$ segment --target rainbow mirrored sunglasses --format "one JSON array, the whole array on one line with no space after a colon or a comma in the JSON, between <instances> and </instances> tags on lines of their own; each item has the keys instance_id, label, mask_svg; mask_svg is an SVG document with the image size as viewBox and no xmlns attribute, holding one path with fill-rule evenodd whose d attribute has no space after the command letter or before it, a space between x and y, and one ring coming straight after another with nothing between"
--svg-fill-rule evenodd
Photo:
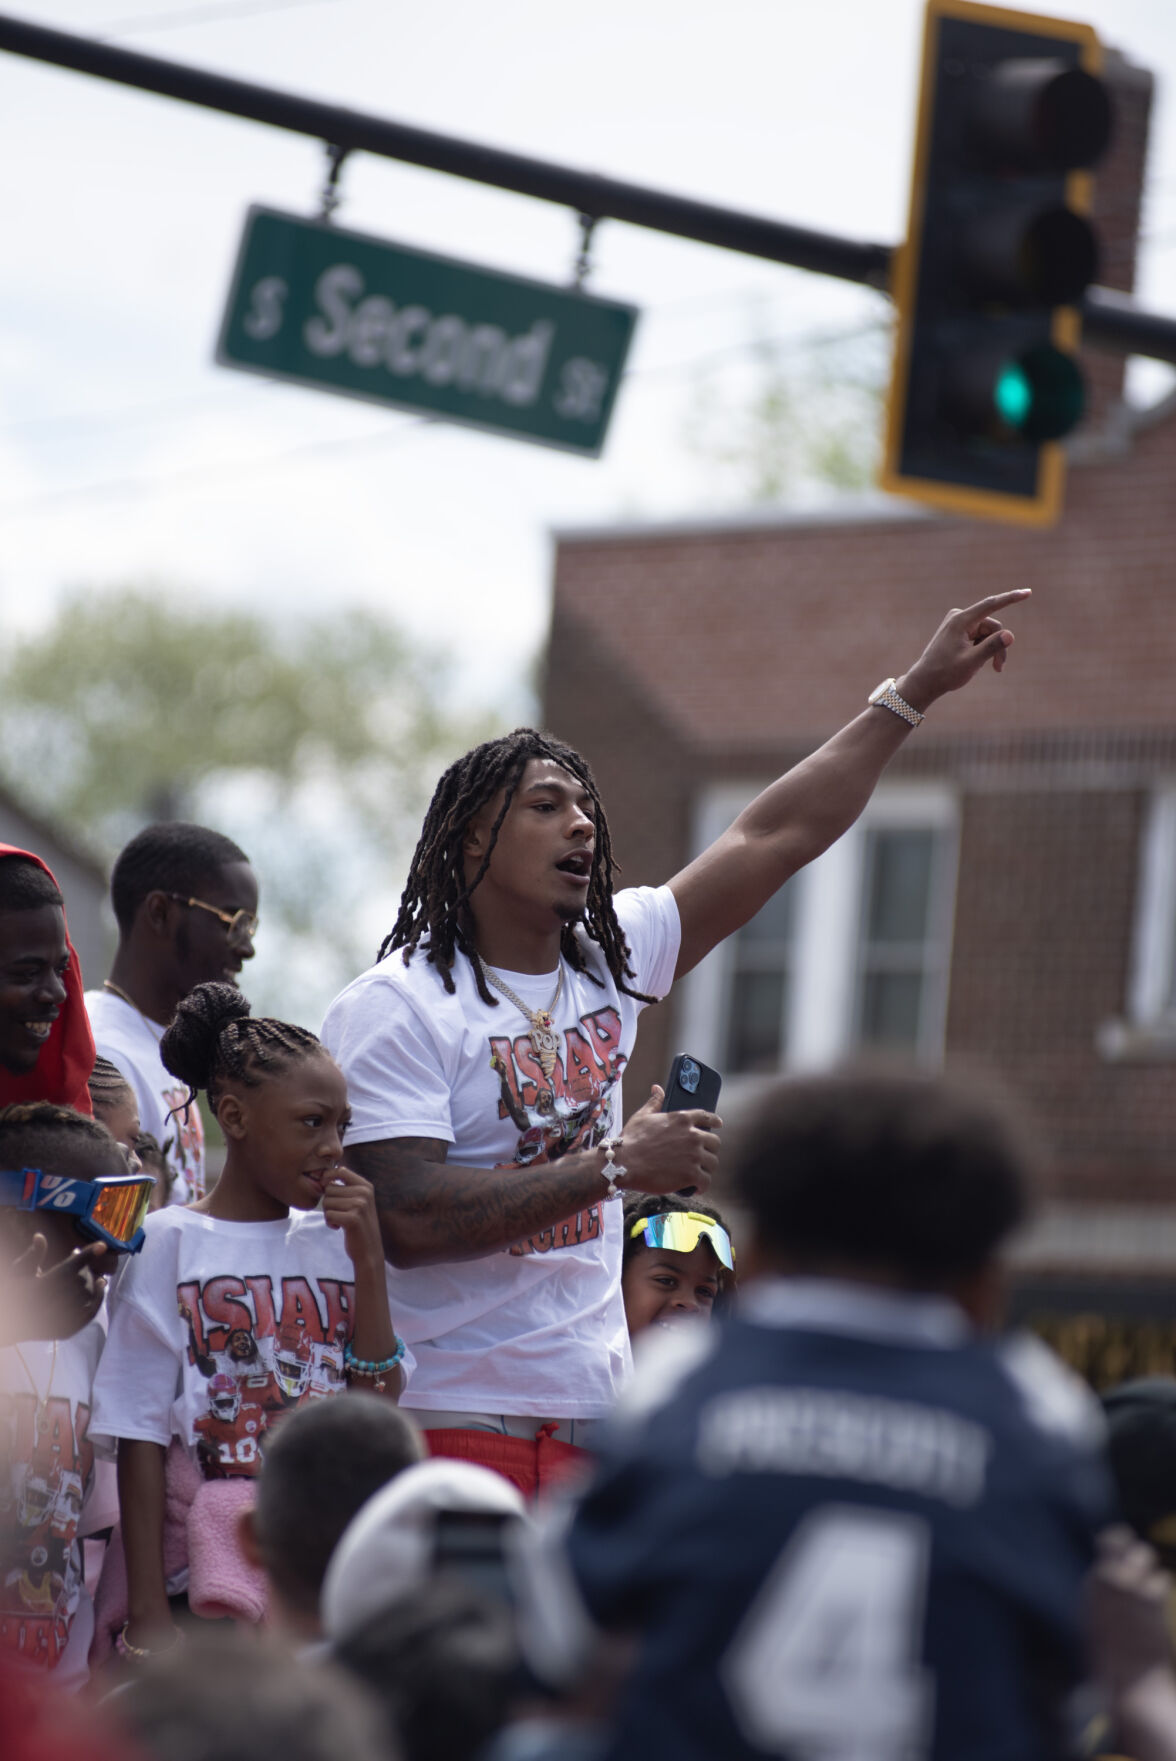
<instances>
[{"instance_id":1,"label":"rainbow mirrored sunglasses","mask_svg":"<svg viewBox=\"0 0 1176 1761\"><path fill-rule=\"evenodd\" d=\"M153 1176L140 1175L88 1181L49 1174L37 1169L28 1168L17 1171L0 1171L0 1207L32 1212L47 1211L71 1217L84 1234L118 1252L138 1253L144 1239L143 1224L156 1181Z\"/></svg>"},{"instance_id":2,"label":"rainbow mirrored sunglasses","mask_svg":"<svg viewBox=\"0 0 1176 1761\"><path fill-rule=\"evenodd\" d=\"M732 1273L735 1269L734 1251L728 1231L713 1218L702 1213L690 1211L661 1213L638 1219L629 1231L632 1239L642 1235L647 1247L685 1253L692 1252L701 1239L705 1238L724 1267Z\"/></svg>"}]
</instances>

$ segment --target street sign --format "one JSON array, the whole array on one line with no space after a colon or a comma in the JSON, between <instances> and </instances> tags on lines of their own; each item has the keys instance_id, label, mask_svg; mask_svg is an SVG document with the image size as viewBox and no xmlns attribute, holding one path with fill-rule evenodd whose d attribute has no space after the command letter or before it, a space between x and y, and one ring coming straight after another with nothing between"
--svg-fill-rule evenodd
<instances>
[{"instance_id":1,"label":"street sign","mask_svg":"<svg viewBox=\"0 0 1176 1761\"><path fill-rule=\"evenodd\" d=\"M638 311L632 307L423 252L337 227L255 206L249 210L216 352L217 363L595 457L601 452Z\"/></svg>"}]
</instances>

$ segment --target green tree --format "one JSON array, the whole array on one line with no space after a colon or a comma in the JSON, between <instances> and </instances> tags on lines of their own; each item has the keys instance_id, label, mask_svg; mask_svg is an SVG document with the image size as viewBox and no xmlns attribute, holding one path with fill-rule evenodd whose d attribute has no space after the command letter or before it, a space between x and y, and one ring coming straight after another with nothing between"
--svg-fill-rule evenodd
<instances>
[{"instance_id":1,"label":"green tree","mask_svg":"<svg viewBox=\"0 0 1176 1761\"><path fill-rule=\"evenodd\" d=\"M711 367L696 379L685 432L688 445L707 467L708 481L722 485L738 500L762 503L795 501L819 489L862 491L873 483L880 451L888 330L881 322L810 337L774 340L763 336L764 316L754 319L754 334L737 361Z\"/></svg>"},{"instance_id":2,"label":"green tree","mask_svg":"<svg viewBox=\"0 0 1176 1761\"><path fill-rule=\"evenodd\" d=\"M0 777L14 792L110 857L139 827L157 818L190 817L222 829L246 848L262 878L263 928L257 964L249 969L249 993L255 1004L308 1019L374 955L375 936L393 920L396 889L437 772L468 744L498 730L496 718L454 711L452 669L442 653L417 645L389 621L362 610L342 610L330 618L276 623L153 587L69 594L45 629L9 646L0 659Z\"/></svg>"}]
</instances>

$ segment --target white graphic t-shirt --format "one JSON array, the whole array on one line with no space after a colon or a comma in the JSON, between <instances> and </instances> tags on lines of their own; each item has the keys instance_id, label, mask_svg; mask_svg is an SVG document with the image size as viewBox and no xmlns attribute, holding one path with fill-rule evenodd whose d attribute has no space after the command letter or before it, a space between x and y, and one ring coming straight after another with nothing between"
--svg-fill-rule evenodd
<instances>
[{"instance_id":1,"label":"white graphic t-shirt","mask_svg":"<svg viewBox=\"0 0 1176 1761\"><path fill-rule=\"evenodd\" d=\"M28 1342L0 1349L0 1664L13 1664L32 1673L49 1675L55 1687L74 1690L88 1679L87 1657L93 1633L93 1609L83 1581L81 1539L94 1480L94 1447L89 1435L92 1385L104 1339L104 1317L97 1317L69 1340Z\"/></svg>"},{"instance_id":2,"label":"white graphic t-shirt","mask_svg":"<svg viewBox=\"0 0 1176 1761\"><path fill-rule=\"evenodd\" d=\"M406 968L399 949L354 981L330 1007L321 1036L347 1077L353 1119L347 1143L418 1137L446 1141L451 1164L472 1167L532 1167L593 1146L622 1128L621 1074L632 1052L642 1003L617 990L598 946L584 935L581 941L597 983L563 963L564 984L553 1018L560 1050L549 1081L531 1048L527 1021L508 998L489 1008L479 997L469 960L459 954L453 967L455 994L448 994L437 971L419 950ZM417 1368L405 1406L427 1412L451 1410L557 1418L596 1418L610 1410L631 1362L620 1288L621 1206L600 1202L528 1240L478 1259L397 1271L397 1328L414 1348ZM616 895L615 908L630 948L631 988L659 998L671 988L680 945L680 922L673 894L666 887L631 889ZM557 976L503 973L499 975L533 1011L550 1004Z\"/></svg>"},{"instance_id":3,"label":"white graphic t-shirt","mask_svg":"<svg viewBox=\"0 0 1176 1761\"><path fill-rule=\"evenodd\" d=\"M173 1436L181 1438L206 1479L252 1477L259 1473L266 1435L289 1410L345 1391L344 1350L354 1331L354 1271L340 1231L329 1229L321 1212L291 1212L287 1219L256 1223L231 1222L173 1206L148 1216L143 1249L125 1263L110 1299L110 1335L94 1386L93 1436L139 1439L167 1445ZM402 1367L407 1380L412 1363L407 1354Z\"/></svg>"},{"instance_id":4,"label":"white graphic t-shirt","mask_svg":"<svg viewBox=\"0 0 1176 1761\"><path fill-rule=\"evenodd\" d=\"M152 1134L163 1149L174 1178L168 1203L185 1206L205 1196L205 1154L203 1125L197 1103L187 1106L187 1086L164 1067L158 1048L165 1029L144 1017L138 1010L108 990L86 991L84 999L98 1053L116 1066L135 1090L142 1129Z\"/></svg>"}]
</instances>

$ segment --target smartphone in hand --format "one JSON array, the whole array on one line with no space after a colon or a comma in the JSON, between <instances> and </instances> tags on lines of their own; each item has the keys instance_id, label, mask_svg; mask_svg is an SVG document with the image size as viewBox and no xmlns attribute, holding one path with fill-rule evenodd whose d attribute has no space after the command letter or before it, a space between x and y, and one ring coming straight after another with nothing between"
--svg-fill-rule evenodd
<instances>
[{"instance_id":1,"label":"smartphone in hand","mask_svg":"<svg viewBox=\"0 0 1176 1761\"><path fill-rule=\"evenodd\" d=\"M717 1107L722 1079L718 1072L687 1054L679 1054L673 1061L664 1089L663 1111L699 1109L713 1113ZM690 1197L697 1191L697 1187L687 1187L679 1190L679 1196Z\"/></svg>"}]
</instances>

